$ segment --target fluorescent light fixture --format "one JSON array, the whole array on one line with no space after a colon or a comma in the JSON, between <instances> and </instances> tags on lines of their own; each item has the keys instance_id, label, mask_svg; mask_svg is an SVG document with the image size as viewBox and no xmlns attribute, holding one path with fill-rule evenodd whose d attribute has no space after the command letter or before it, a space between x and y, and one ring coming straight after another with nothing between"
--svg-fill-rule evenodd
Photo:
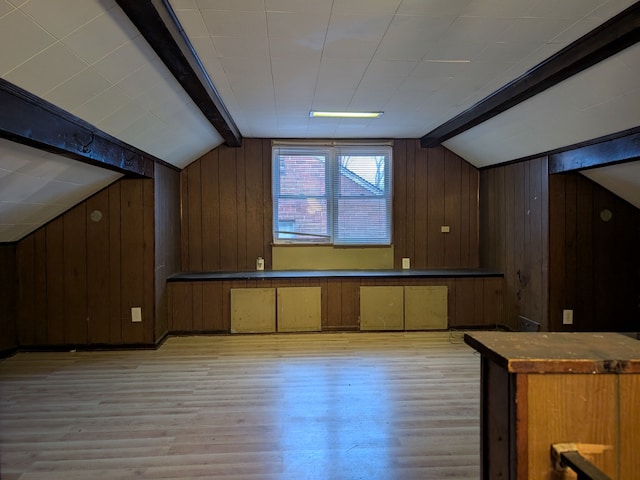
<instances>
[{"instance_id":1,"label":"fluorescent light fixture","mask_svg":"<svg viewBox=\"0 0 640 480\"><path fill-rule=\"evenodd\" d=\"M312 117L319 117L342 118L378 118L385 112L347 112L325 111L315 111L311 110L309 116Z\"/></svg>"}]
</instances>

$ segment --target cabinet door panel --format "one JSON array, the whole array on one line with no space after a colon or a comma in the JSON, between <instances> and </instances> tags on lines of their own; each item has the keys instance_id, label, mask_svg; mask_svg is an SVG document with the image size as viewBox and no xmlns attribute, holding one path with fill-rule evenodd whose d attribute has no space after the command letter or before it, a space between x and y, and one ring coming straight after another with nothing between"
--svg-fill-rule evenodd
<instances>
[{"instance_id":1,"label":"cabinet door panel","mask_svg":"<svg viewBox=\"0 0 640 480\"><path fill-rule=\"evenodd\" d=\"M230 290L231 298L231 333L262 333L275 332L276 326L275 288L236 288Z\"/></svg>"},{"instance_id":2,"label":"cabinet door panel","mask_svg":"<svg viewBox=\"0 0 640 480\"><path fill-rule=\"evenodd\" d=\"M321 287L277 287L277 332L321 331Z\"/></svg>"},{"instance_id":3,"label":"cabinet door panel","mask_svg":"<svg viewBox=\"0 0 640 480\"><path fill-rule=\"evenodd\" d=\"M360 287L360 330L404 330L404 287L400 286L374 286L372 287Z\"/></svg>"},{"instance_id":4,"label":"cabinet door panel","mask_svg":"<svg viewBox=\"0 0 640 480\"><path fill-rule=\"evenodd\" d=\"M448 320L447 297L448 291L447 286L406 286L404 290L405 328L407 330L447 329L448 325Z\"/></svg>"}]
</instances>

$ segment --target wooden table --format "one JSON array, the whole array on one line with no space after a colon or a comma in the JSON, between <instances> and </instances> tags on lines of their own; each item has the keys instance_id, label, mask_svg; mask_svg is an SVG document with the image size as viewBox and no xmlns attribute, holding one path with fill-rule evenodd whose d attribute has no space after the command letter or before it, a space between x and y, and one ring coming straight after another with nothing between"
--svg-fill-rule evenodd
<instances>
[{"instance_id":1,"label":"wooden table","mask_svg":"<svg viewBox=\"0 0 640 480\"><path fill-rule=\"evenodd\" d=\"M550 453L550 445L564 442L579 443L596 452L584 455L606 474L617 479L639 478L640 468L640 341L625 335L613 333L517 333L492 331L465 334L465 342L481 353L481 458L483 479L558 479L564 477L555 470Z\"/></svg>"}]
</instances>

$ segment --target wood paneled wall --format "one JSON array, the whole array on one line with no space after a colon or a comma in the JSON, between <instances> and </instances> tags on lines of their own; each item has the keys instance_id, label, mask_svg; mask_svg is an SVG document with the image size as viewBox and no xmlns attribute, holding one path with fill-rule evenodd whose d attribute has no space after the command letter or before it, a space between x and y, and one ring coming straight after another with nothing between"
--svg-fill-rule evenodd
<instances>
[{"instance_id":1,"label":"wood paneled wall","mask_svg":"<svg viewBox=\"0 0 640 480\"><path fill-rule=\"evenodd\" d=\"M640 331L640 210L578 173L552 174L549 179L550 209L550 318L551 328L556 331ZM574 313L574 325L562 325L562 309L572 309ZM606 208L612 212L611 221L603 221L600 217L600 212Z\"/></svg>"},{"instance_id":2,"label":"wood paneled wall","mask_svg":"<svg viewBox=\"0 0 640 480\"><path fill-rule=\"evenodd\" d=\"M257 256L263 256L267 268L271 267L271 142L265 139L244 139L242 148L220 146L189 165L181 174L182 206L182 271L210 271L219 270L232 271L254 269Z\"/></svg>"},{"instance_id":3,"label":"wood paneled wall","mask_svg":"<svg viewBox=\"0 0 640 480\"><path fill-rule=\"evenodd\" d=\"M360 313L359 295L361 286L424 285L446 285L448 289L448 314L450 327L495 326L502 323L502 311L503 279L499 277L469 278L427 279L368 279L364 278L291 280L226 280L195 282L169 282L169 329L173 332L229 332L231 315L230 292L231 288L286 287L318 286L322 289L321 302L322 331L337 330L358 330Z\"/></svg>"},{"instance_id":4,"label":"wood paneled wall","mask_svg":"<svg viewBox=\"0 0 640 480\"><path fill-rule=\"evenodd\" d=\"M176 171L161 165L156 165L154 175L155 240L155 331L154 338L156 342L163 338L168 331L167 290L167 284L166 279L171 275L180 271L180 244L181 240L180 225L180 173Z\"/></svg>"},{"instance_id":5,"label":"wood paneled wall","mask_svg":"<svg viewBox=\"0 0 640 480\"><path fill-rule=\"evenodd\" d=\"M0 357L4 353L9 353L13 351L18 347L17 326L17 313L18 281L16 263L16 245L0 245L0 350Z\"/></svg>"},{"instance_id":6,"label":"wood paneled wall","mask_svg":"<svg viewBox=\"0 0 640 480\"><path fill-rule=\"evenodd\" d=\"M271 141L267 139L244 139L243 147L237 149L221 146L189 165L181 174L182 198L182 271L253 270L258 256L265 258L265 268L271 268L272 216L271 185ZM478 171L464 160L443 148L420 149L418 139L395 141L393 152L394 223L395 267L401 268L401 257L411 257L413 268L475 267L479 265L478 242ZM450 233L441 233L440 228L443 224L450 226Z\"/></svg>"},{"instance_id":7,"label":"wood paneled wall","mask_svg":"<svg viewBox=\"0 0 640 480\"><path fill-rule=\"evenodd\" d=\"M506 325L517 330L517 316L521 315L540 323L543 330L548 329L548 306L549 222L548 218L549 206L547 157L483 170L480 174L480 263L482 267L500 270L505 274L504 308Z\"/></svg>"},{"instance_id":8,"label":"wood paneled wall","mask_svg":"<svg viewBox=\"0 0 640 480\"><path fill-rule=\"evenodd\" d=\"M442 147L423 149L419 147L419 140L410 139L394 141L393 158L394 198L393 207L394 223L393 240L395 248L394 268L401 268L401 257L410 257L412 268L422 269L466 267L470 268L479 267L478 195L479 174L477 169L458 156ZM450 233L441 233L441 226L450 226Z\"/></svg>"},{"instance_id":9,"label":"wood paneled wall","mask_svg":"<svg viewBox=\"0 0 640 480\"><path fill-rule=\"evenodd\" d=\"M103 190L20 241L18 247L19 308L18 317L19 346L110 344L154 344L154 184L152 179L123 179ZM142 323L131 322L131 307L142 307ZM92 222L88 217L94 209L102 212L102 221Z\"/></svg>"}]
</instances>

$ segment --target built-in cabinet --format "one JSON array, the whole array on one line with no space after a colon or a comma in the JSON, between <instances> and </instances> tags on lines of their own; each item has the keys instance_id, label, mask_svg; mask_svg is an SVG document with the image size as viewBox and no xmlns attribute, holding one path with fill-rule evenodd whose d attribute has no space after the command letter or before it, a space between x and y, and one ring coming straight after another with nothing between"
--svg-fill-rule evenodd
<instances>
[{"instance_id":1,"label":"built-in cabinet","mask_svg":"<svg viewBox=\"0 0 640 480\"><path fill-rule=\"evenodd\" d=\"M277 332L283 332L321 331L321 287L279 287L276 289L277 303Z\"/></svg>"},{"instance_id":2,"label":"built-in cabinet","mask_svg":"<svg viewBox=\"0 0 640 480\"><path fill-rule=\"evenodd\" d=\"M257 333L321 331L321 287L279 287L277 288L235 288L230 290L231 300L231 333Z\"/></svg>"},{"instance_id":3,"label":"built-in cabinet","mask_svg":"<svg viewBox=\"0 0 640 480\"><path fill-rule=\"evenodd\" d=\"M276 331L275 288L241 288L239 289L231 289L230 293L231 297L231 333L270 333Z\"/></svg>"},{"instance_id":4,"label":"built-in cabinet","mask_svg":"<svg viewBox=\"0 0 640 480\"><path fill-rule=\"evenodd\" d=\"M446 329L448 325L447 304L447 285L438 286L364 286L360 288L360 330L415 330Z\"/></svg>"},{"instance_id":5,"label":"built-in cabinet","mask_svg":"<svg viewBox=\"0 0 640 480\"><path fill-rule=\"evenodd\" d=\"M387 330L419 330L476 327L496 327L504 324L502 305L504 279L500 273L481 271L453 271L444 272L395 272L391 271L369 272L284 272L188 273L176 275L168 280L169 333L229 333L247 328L243 320L238 321L240 326L231 324L233 315L246 315L245 309L261 303L248 298L242 300L243 306L232 306L232 290L269 289L274 300L269 308L275 318L269 331L349 331L382 329ZM390 298L393 308L373 306L366 299L369 287L382 287L396 293L396 299ZM372 314L379 316L383 309L387 310L382 327L374 328L369 320ZM379 290L372 290L371 300L375 302L381 294ZM312 319L306 317L319 309L320 321L315 312ZM402 313L393 313L394 308Z\"/></svg>"}]
</instances>

